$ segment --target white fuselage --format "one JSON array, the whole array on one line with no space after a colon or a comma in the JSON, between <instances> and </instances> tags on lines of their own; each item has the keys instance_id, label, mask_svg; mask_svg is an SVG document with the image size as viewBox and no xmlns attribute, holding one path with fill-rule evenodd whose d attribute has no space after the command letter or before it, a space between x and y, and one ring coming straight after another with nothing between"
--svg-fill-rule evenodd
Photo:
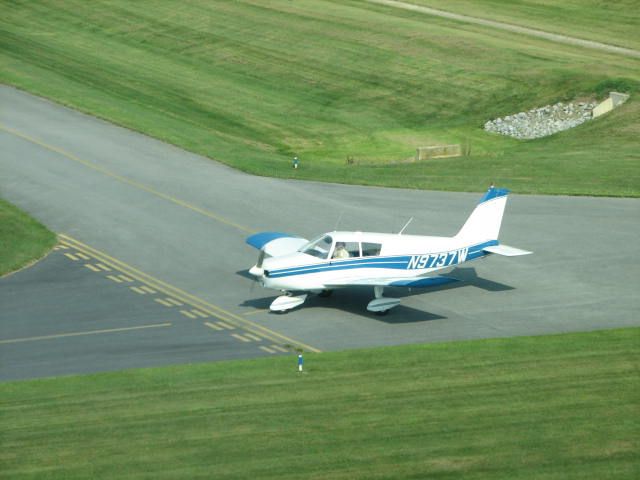
<instances>
[{"instance_id":1,"label":"white fuselage","mask_svg":"<svg viewBox=\"0 0 640 480\"><path fill-rule=\"evenodd\" d=\"M357 284L364 279L406 279L424 277L434 272L485 256L484 247L499 243L494 240L471 244L466 240L453 237L439 237L360 232L330 232L323 237L330 238L330 242L324 242L329 246L320 252L312 249L312 254L304 253L304 249L283 256L265 259L262 265L264 273L260 281L267 288L289 291L310 291L327 289L342 285ZM351 253L345 258L334 258L340 245L346 245Z\"/></svg>"}]
</instances>

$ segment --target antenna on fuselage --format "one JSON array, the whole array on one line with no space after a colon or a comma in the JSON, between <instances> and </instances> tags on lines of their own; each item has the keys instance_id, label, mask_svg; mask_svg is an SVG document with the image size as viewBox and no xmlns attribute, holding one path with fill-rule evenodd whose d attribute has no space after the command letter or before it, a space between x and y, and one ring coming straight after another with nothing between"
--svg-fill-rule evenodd
<instances>
[{"instance_id":1,"label":"antenna on fuselage","mask_svg":"<svg viewBox=\"0 0 640 480\"><path fill-rule=\"evenodd\" d=\"M402 235L403 232L412 221L414 217L411 217L399 232L398 235Z\"/></svg>"},{"instance_id":2,"label":"antenna on fuselage","mask_svg":"<svg viewBox=\"0 0 640 480\"><path fill-rule=\"evenodd\" d=\"M334 229L334 231L337 231L339 224L341 221L344 213L344 209L343 211L341 211L339 216L336 222Z\"/></svg>"}]
</instances>

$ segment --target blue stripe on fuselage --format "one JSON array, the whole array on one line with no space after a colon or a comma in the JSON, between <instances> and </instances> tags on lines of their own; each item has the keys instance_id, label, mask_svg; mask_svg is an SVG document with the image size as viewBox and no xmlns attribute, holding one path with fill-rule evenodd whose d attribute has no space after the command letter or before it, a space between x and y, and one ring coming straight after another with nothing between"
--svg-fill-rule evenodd
<instances>
[{"instance_id":1,"label":"blue stripe on fuselage","mask_svg":"<svg viewBox=\"0 0 640 480\"><path fill-rule=\"evenodd\" d=\"M277 278L340 270L363 268L398 269L398 270L435 268L452 266L488 255L482 250L486 247L499 244L494 240L467 247L467 255L463 262L459 262L461 249L422 255L409 255L385 257L365 257L352 259L338 260L334 259L327 263L306 265L274 270L269 270L269 278ZM421 261L421 257L425 258L424 265Z\"/></svg>"}]
</instances>

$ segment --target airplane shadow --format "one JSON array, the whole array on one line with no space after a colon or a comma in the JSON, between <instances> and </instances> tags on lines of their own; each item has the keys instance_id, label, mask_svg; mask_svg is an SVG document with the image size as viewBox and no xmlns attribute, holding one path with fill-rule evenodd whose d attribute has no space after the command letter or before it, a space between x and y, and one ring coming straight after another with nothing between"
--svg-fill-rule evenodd
<instances>
[{"instance_id":1,"label":"airplane shadow","mask_svg":"<svg viewBox=\"0 0 640 480\"><path fill-rule=\"evenodd\" d=\"M444 275L460 280L460 282L443 286L446 287L471 285L485 290L494 292L514 290L516 288L502 283L479 277L477 274L475 267L456 267L447 274Z\"/></svg>"},{"instance_id":2,"label":"airplane shadow","mask_svg":"<svg viewBox=\"0 0 640 480\"><path fill-rule=\"evenodd\" d=\"M432 321L448 318L441 315L420 310L401 304L393 309L386 315L379 315L366 311L366 306L373 297L372 287L350 287L345 289L338 289L329 297L323 297L313 294L309 295L302 308L332 309L370 318L389 324L402 324ZM443 275L460 281L436 287L414 289L395 287L389 287L385 289L386 296L396 298L403 298L471 286L494 292L513 290L511 286L479 277L474 267L458 267ZM277 295L274 291L273 294L259 298L246 299L240 306L266 310ZM235 273L241 276L253 280L255 279L244 270ZM273 315L282 315L277 313L269 312ZM256 288L262 288L256 283Z\"/></svg>"},{"instance_id":3,"label":"airplane shadow","mask_svg":"<svg viewBox=\"0 0 640 480\"><path fill-rule=\"evenodd\" d=\"M328 309L360 316L368 318L389 324L403 324L445 319L446 317L414 308L401 304L391 310L385 315L378 315L366 310L366 305L373 297L371 287L353 287L334 291L330 297L324 297L314 294L310 294L302 307L297 308L324 310ZM245 300L240 306L267 310L277 294L272 296ZM270 315L284 315L281 313L269 312ZM394 292L392 296L396 298L401 298ZM294 310L288 314L295 314Z\"/></svg>"}]
</instances>

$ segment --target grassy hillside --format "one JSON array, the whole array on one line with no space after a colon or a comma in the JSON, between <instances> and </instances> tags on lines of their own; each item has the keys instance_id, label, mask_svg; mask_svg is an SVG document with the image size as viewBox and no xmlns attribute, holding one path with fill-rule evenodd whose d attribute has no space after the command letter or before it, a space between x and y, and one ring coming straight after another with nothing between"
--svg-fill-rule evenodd
<instances>
[{"instance_id":1,"label":"grassy hillside","mask_svg":"<svg viewBox=\"0 0 640 480\"><path fill-rule=\"evenodd\" d=\"M0 276L20 268L45 254L56 242L55 235L45 227L9 203L0 199Z\"/></svg>"},{"instance_id":2,"label":"grassy hillside","mask_svg":"<svg viewBox=\"0 0 640 480\"><path fill-rule=\"evenodd\" d=\"M640 388L638 375L640 328L545 337L491 340L306 355L307 373L296 373L296 356L120 372L115 373L0 384L1 443L0 474L1 478L216 478L341 479L346 478L585 479L635 479L640 465L637 449Z\"/></svg>"},{"instance_id":3,"label":"grassy hillside","mask_svg":"<svg viewBox=\"0 0 640 480\"><path fill-rule=\"evenodd\" d=\"M65 2L45 1L15 1L0 19L0 81L9 83L257 174L355 183L456 190L484 190L491 181L525 192L640 196L640 155L636 146L640 127L640 105L635 96L616 113L549 139L521 142L482 132L481 127L486 120L548 103L603 94L612 87L640 93L640 61L394 9L357 1L339 2L310 0L261 2L257 0L176 3L168 1L143 2L74 0ZM413 165L402 164L420 146L453 142L469 145L471 156ZM301 156L301 169L294 172L290 165L294 155ZM574 21L588 30L591 26L586 15ZM563 2L551 2L557 9Z\"/></svg>"}]
</instances>

